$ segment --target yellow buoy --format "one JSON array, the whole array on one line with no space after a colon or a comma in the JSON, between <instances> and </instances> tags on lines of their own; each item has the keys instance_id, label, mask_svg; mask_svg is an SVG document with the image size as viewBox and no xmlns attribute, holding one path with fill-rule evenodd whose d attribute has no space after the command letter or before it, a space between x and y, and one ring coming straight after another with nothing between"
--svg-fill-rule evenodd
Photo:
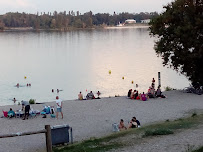
<instances>
[{"instance_id":1,"label":"yellow buoy","mask_svg":"<svg viewBox=\"0 0 203 152\"><path fill-rule=\"evenodd\" d=\"M109 70L109 74L111 74L111 70Z\"/></svg>"},{"instance_id":2,"label":"yellow buoy","mask_svg":"<svg viewBox=\"0 0 203 152\"><path fill-rule=\"evenodd\" d=\"M131 81L132 85L134 82L135 81Z\"/></svg>"},{"instance_id":3,"label":"yellow buoy","mask_svg":"<svg viewBox=\"0 0 203 152\"><path fill-rule=\"evenodd\" d=\"M24 80L25 79L28 77L24 76Z\"/></svg>"},{"instance_id":4,"label":"yellow buoy","mask_svg":"<svg viewBox=\"0 0 203 152\"><path fill-rule=\"evenodd\" d=\"M121 78L124 79L124 77Z\"/></svg>"}]
</instances>

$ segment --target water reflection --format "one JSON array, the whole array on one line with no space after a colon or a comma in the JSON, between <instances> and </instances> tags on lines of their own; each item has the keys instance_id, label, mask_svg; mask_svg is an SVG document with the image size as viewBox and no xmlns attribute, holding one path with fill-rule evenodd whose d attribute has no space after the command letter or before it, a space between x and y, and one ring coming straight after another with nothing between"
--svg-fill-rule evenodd
<instances>
[{"instance_id":1,"label":"water reflection","mask_svg":"<svg viewBox=\"0 0 203 152\"><path fill-rule=\"evenodd\" d=\"M180 76L174 71L162 67L161 59L156 57L155 51L153 49L154 39L150 37L147 28L128 28L124 29L109 29L87 30L81 30L65 32L12 32L0 33L0 70L2 71L0 77L0 104L13 104L9 99L15 98L19 100L28 100L31 98L37 99L38 102L43 102L55 100L56 93L51 93L51 89L64 89L59 95L64 99L75 99L80 90L85 94L86 90L96 92L100 90L102 96L126 95L129 88L135 89L135 83L139 84L139 91L146 91L150 84L153 77L157 79L157 74L160 70L162 78L162 86L170 86L176 88L182 88L188 85L188 81L184 76ZM31 88L22 87L18 89L13 87L16 83L25 84L28 82L33 84ZM110 70L112 71L111 75L107 72ZM26 81L24 78L25 74L27 77ZM134 84L130 83L133 79ZM124 75L125 79L121 79Z\"/></svg>"}]
</instances>

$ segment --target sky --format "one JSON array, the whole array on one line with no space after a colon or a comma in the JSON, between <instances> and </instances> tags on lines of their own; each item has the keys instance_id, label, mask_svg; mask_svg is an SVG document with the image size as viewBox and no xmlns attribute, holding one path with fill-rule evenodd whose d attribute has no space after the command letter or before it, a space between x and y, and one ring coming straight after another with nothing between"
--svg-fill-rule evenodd
<instances>
[{"instance_id":1,"label":"sky","mask_svg":"<svg viewBox=\"0 0 203 152\"><path fill-rule=\"evenodd\" d=\"M113 14L114 10L117 13L126 12L133 13L148 12L152 12L156 11L160 13L164 10L162 5L166 5L166 4L171 2L173 0L0 0L0 14L4 14L8 12L21 12L32 13L36 14L38 12L53 12L55 11L60 12L67 11L65 12L72 11L73 9L74 12L78 11L82 13L83 13L87 12L91 10L94 14L97 13L108 13Z\"/></svg>"}]
</instances>

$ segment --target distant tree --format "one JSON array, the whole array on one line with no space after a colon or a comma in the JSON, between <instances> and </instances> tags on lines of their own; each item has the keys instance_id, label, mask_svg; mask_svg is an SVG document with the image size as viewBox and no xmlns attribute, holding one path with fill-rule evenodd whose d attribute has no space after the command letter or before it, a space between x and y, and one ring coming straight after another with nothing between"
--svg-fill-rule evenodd
<instances>
[{"instance_id":1,"label":"distant tree","mask_svg":"<svg viewBox=\"0 0 203 152\"><path fill-rule=\"evenodd\" d=\"M83 28L83 21L82 23L81 19L77 19L74 23L74 27L79 28Z\"/></svg>"},{"instance_id":2,"label":"distant tree","mask_svg":"<svg viewBox=\"0 0 203 152\"><path fill-rule=\"evenodd\" d=\"M150 29L150 33L155 36L158 35L158 40L156 41L155 48L157 54L163 58L163 65L171 67L176 70L187 76L191 81L193 86L203 85L203 5L202 0L177 0L164 7L166 10L161 14L157 17L152 20L150 24L151 25Z\"/></svg>"},{"instance_id":3,"label":"distant tree","mask_svg":"<svg viewBox=\"0 0 203 152\"><path fill-rule=\"evenodd\" d=\"M5 25L0 19L0 31L4 30L5 29Z\"/></svg>"}]
</instances>

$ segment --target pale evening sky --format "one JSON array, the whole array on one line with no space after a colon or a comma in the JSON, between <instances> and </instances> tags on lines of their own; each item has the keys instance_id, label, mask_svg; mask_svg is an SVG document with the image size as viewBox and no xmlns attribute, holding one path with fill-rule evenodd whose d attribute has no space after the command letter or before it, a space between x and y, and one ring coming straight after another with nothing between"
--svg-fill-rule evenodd
<instances>
[{"instance_id":1,"label":"pale evening sky","mask_svg":"<svg viewBox=\"0 0 203 152\"><path fill-rule=\"evenodd\" d=\"M113 14L114 10L116 13L125 12L133 13L146 12L152 12L156 11L160 13L161 12L163 11L163 5L165 5L174 0L0 0L0 14L3 14L7 12L24 12L28 13L45 12L54 12L55 10L59 12L63 11L67 11L67 12L72 10L74 11L78 11L82 13L87 12L91 10L94 14L97 13L108 13Z\"/></svg>"}]
</instances>

